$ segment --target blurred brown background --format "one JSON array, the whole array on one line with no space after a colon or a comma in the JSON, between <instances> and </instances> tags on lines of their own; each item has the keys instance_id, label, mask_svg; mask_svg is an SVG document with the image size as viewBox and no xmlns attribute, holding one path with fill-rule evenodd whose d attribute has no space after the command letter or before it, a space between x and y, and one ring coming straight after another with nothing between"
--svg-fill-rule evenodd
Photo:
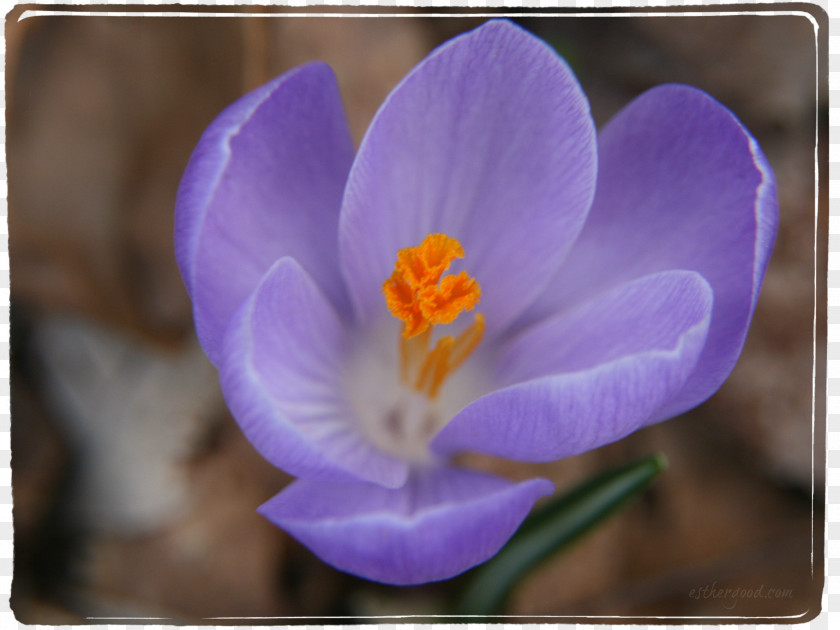
<instances>
[{"instance_id":1,"label":"blurred brown background","mask_svg":"<svg viewBox=\"0 0 840 630\"><path fill-rule=\"evenodd\" d=\"M190 308L173 255L173 203L180 175L201 132L222 108L263 81L310 59L323 59L335 68L356 143L379 105L398 80L437 44L484 21L478 17L327 18L36 17L17 22L21 9L8 17L6 82L12 318L12 425L15 556L12 604L18 619L29 623L87 623L85 617L168 617L191 624L213 616L351 616L440 613L463 580L403 589L374 584L335 571L253 512L290 479L261 460L240 433L224 407L213 370L194 341ZM815 118L826 120L827 100L815 101L815 45L813 25L802 16L525 18L517 21L556 47L572 65L589 97L598 126L648 86L681 81L704 89L733 110L756 136L778 176L781 228L747 345L735 372L714 399L685 415L592 453L552 464L531 465L473 459L515 479L549 476L561 490L606 467L661 449L671 466L646 496L564 554L551 559L519 588L508 612L519 615L739 615L765 617L817 612L822 585L824 405L818 386L815 425L812 430ZM817 384L824 383L826 205L820 206ZM725 599L701 595L704 588L782 589L783 596Z\"/></svg>"}]
</instances>

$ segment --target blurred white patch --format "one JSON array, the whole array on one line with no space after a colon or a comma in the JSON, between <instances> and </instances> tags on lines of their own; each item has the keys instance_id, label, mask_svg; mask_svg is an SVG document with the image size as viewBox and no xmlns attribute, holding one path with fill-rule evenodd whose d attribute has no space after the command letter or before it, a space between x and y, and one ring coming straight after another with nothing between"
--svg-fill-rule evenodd
<instances>
[{"instance_id":1,"label":"blurred white patch","mask_svg":"<svg viewBox=\"0 0 840 630\"><path fill-rule=\"evenodd\" d=\"M72 515L84 527L116 534L138 534L166 525L189 506L184 463L222 402L216 371L195 340L175 354L162 351L80 319L58 318L44 321L36 337L46 395L79 463L71 500Z\"/></svg>"},{"instance_id":2,"label":"blurred white patch","mask_svg":"<svg viewBox=\"0 0 840 630\"><path fill-rule=\"evenodd\" d=\"M436 399L432 400L401 383L398 353L402 325L396 318L388 316L372 326L369 331L357 335L347 357L343 375L345 390L362 432L378 448L407 461L428 463L433 457L427 446L431 439L465 406L490 391L487 367L481 348L447 379ZM457 322L446 331L454 335L458 333L457 325L464 327L463 322ZM437 337L433 337L429 344L430 348L434 347Z\"/></svg>"}]
</instances>

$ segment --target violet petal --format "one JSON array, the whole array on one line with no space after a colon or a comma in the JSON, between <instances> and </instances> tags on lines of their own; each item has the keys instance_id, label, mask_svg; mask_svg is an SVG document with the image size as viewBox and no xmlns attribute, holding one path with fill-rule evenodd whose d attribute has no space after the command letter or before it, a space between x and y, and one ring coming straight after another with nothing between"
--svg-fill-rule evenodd
<instances>
[{"instance_id":1,"label":"violet petal","mask_svg":"<svg viewBox=\"0 0 840 630\"><path fill-rule=\"evenodd\" d=\"M394 584L417 584L450 578L486 560L497 552L518 527L538 498L552 493L553 485L545 479L534 479L518 484L496 477L455 468L430 468L413 471L404 487L394 490L367 483L333 484L306 479L298 480L258 509L266 518L286 530L326 562L341 570L373 580Z\"/></svg>"},{"instance_id":2,"label":"violet petal","mask_svg":"<svg viewBox=\"0 0 840 630\"><path fill-rule=\"evenodd\" d=\"M657 274L617 287L581 306L551 318L516 337L502 353L498 377L502 384L519 382L482 397L462 410L436 436L431 445L437 452L448 453L459 450L474 450L518 460L548 461L582 453L624 437L641 426L679 391L693 370L705 343L713 301L710 287L698 273L677 271Z\"/></svg>"},{"instance_id":3,"label":"violet petal","mask_svg":"<svg viewBox=\"0 0 840 630\"><path fill-rule=\"evenodd\" d=\"M697 405L715 392L731 371L741 351L775 237L778 215L774 176L757 143L729 110L701 91L687 86L665 85L644 93L617 115L599 134L599 159L598 190L585 227L565 264L523 321L534 321L613 285L660 270L685 269L699 271L714 290L714 308L706 347L690 380L656 419L665 419Z\"/></svg>"},{"instance_id":4,"label":"violet petal","mask_svg":"<svg viewBox=\"0 0 840 630\"><path fill-rule=\"evenodd\" d=\"M293 475L335 480L363 479L396 488L404 483L408 469L405 463L380 451L358 432L355 417L343 393L341 378L345 331L333 307L314 282L294 259L282 258L270 269L252 295L234 315L224 340L220 370L222 389L231 412L248 438L265 459Z\"/></svg>"},{"instance_id":5,"label":"violet petal","mask_svg":"<svg viewBox=\"0 0 840 630\"><path fill-rule=\"evenodd\" d=\"M282 255L292 256L302 264L338 308L346 309L346 297L338 267L336 247L337 222L344 185L354 153L334 75L327 65L315 62L290 71L245 96L225 110L204 133L187 166L176 199L176 256L184 280L193 302L197 334L210 359L218 366L222 337L232 313L252 291L268 268Z\"/></svg>"},{"instance_id":6,"label":"violet petal","mask_svg":"<svg viewBox=\"0 0 840 630\"><path fill-rule=\"evenodd\" d=\"M352 300L362 322L386 311L381 293L382 283L391 275L399 248L419 245L427 234L442 232L459 239L467 255L461 264L482 286L481 312L485 313L489 334L505 327L540 293L572 245L581 227L593 195L596 163L594 129L585 95L565 62L546 44L508 21L494 20L433 50L391 93L375 117L361 145L349 177L339 227L340 257Z\"/></svg>"}]
</instances>

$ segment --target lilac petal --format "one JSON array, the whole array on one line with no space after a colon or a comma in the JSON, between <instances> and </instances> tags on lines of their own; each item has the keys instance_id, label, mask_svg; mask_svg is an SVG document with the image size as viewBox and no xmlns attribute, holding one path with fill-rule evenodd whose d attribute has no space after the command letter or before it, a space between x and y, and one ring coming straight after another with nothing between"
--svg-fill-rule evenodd
<instances>
[{"instance_id":1,"label":"lilac petal","mask_svg":"<svg viewBox=\"0 0 840 630\"><path fill-rule=\"evenodd\" d=\"M346 296L338 267L336 234L341 198L353 155L353 148L333 72L326 64L314 63L296 69L253 91L226 109L206 130L188 164L179 189L176 204L176 256L184 281L193 301L197 334L211 361L218 365L223 333L233 313L254 288L271 265L282 255L292 256L302 264L338 308L346 308Z\"/></svg>"},{"instance_id":2,"label":"lilac petal","mask_svg":"<svg viewBox=\"0 0 840 630\"><path fill-rule=\"evenodd\" d=\"M713 306L712 290L704 278L695 272L675 270L653 274L619 285L585 303L560 313L523 332L508 342L497 363L495 381L504 386L549 375L586 370L619 358L653 350L668 350L674 348L686 331L699 324L706 325Z\"/></svg>"},{"instance_id":3,"label":"lilac petal","mask_svg":"<svg viewBox=\"0 0 840 630\"><path fill-rule=\"evenodd\" d=\"M459 239L467 255L459 264L482 284L481 312L485 314L489 333L504 328L540 293L578 235L592 198L596 174L594 128L585 96L566 63L547 45L506 20L494 20L439 47L397 86L377 113L363 141L351 171L341 213L339 236L342 266L356 312L366 322L385 312L381 284L391 275L399 248L419 245L427 234L442 232Z\"/></svg>"},{"instance_id":4,"label":"lilac petal","mask_svg":"<svg viewBox=\"0 0 840 630\"><path fill-rule=\"evenodd\" d=\"M433 449L445 453L467 449L520 460L547 461L578 454L620 439L640 427L680 390L696 365L706 339L713 302L710 286L695 272L674 271L657 274L622 285L585 304L539 324L512 340L500 357L498 378L502 384L522 381L485 396L463 409L432 441Z\"/></svg>"},{"instance_id":5,"label":"lilac petal","mask_svg":"<svg viewBox=\"0 0 840 630\"><path fill-rule=\"evenodd\" d=\"M640 96L613 119L600 134L598 190L586 226L565 264L527 317L530 322L618 283L664 269L688 269L700 272L713 288L715 303L706 347L692 376L681 391L655 419L664 419L693 407L713 394L732 370L742 348L775 237L778 212L774 176L757 143L729 111L700 90L684 86L670 85L655 88Z\"/></svg>"},{"instance_id":6,"label":"lilac petal","mask_svg":"<svg viewBox=\"0 0 840 630\"><path fill-rule=\"evenodd\" d=\"M450 578L490 558L503 546L521 523L537 499L553 493L553 484L541 478L516 484L500 478L465 470L441 467L413 471L404 487L394 490L366 483L336 484L300 479L258 509L266 518L286 530L326 562L341 570L372 580L401 585L422 583Z\"/></svg>"},{"instance_id":7,"label":"lilac petal","mask_svg":"<svg viewBox=\"0 0 840 630\"><path fill-rule=\"evenodd\" d=\"M343 393L341 375L345 333L333 307L314 282L294 259L284 257L271 267L253 294L234 315L224 339L220 369L222 389L231 412L250 441L269 462L294 475L333 480L366 480L396 488L404 483L408 472L406 464L378 450L359 433L354 416Z\"/></svg>"}]
</instances>

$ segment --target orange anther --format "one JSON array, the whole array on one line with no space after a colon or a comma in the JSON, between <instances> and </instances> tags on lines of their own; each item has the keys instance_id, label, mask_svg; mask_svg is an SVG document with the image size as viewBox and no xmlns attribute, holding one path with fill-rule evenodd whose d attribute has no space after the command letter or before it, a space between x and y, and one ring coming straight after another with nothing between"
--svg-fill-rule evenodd
<instances>
[{"instance_id":1,"label":"orange anther","mask_svg":"<svg viewBox=\"0 0 840 630\"><path fill-rule=\"evenodd\" d=\"M428 287L420 291L420 309L424 317L434 325L439 324L447 324L453 322L461 312L473 309L478 302L482 291L477 281L462 270L459 274L446 276L441 279L439 286Z\"/></svg>"},{"instance_id":2,"label":"orange anther","mask_svg":"<svg viewBox=\"0 0 840 630\"><path fill-rule=\"evenodd\" d=\"M388 309L396 317L404 322L403 335L407 338L413 337L429 328L429 322L422 313L421 304L417 301L414 288L405 280L400 272L395 270L392 275L383 285L383 291Z\"/></svg>"},{"instance_id":3,"label":"orange anther","mask_svg":"<svg viewBox=\"0 0 840 630\"><path fill-rule=\"evenodd\" d=\"M458 240L441 233L435 233L427 236L419 246L404 248L398 252L395 270L400 272L407 282L416 289L437 284L441 276L455 259L464 257L464 251Z\"/></svg>"},{"instance_id":4,"label":"orange anther","mask_svg":"<svg viewBox=\"0 0 840 630\"><path fill-rule=\"evenodd\" d=\"M390 312L405 323L403 334L407 339L423 332L431 325L452 323L462 311L473 309L478 302L481 294L479 283L465 272L452 276L442 276L454 259L464 257L464 251L458 240L443 234L429 234L419 246L401 249L398 253L394 271L391 276L383 285L383 292Z\"/></svg>"},{"instance_id":5,"label":"orange anther","mask_svg":"<svg viewBox=\"0 0 840 630\"><path fill-rule=\"evenodd\" d=\"M475 315L475 321L456 338L445 336L439 339L432 350L428 350L433 326L452 323L462 311L472 310L480 300L481 288L477 281L464 271L454 275L443 275L455 259L464 257L464 251L457 239L438 233L428 235L420 245L402 249L398 252L394 270L390 278L383 283L383 291L389 311L404 323L400 345L400 377L403 382L434 401L445 381L466 359L481 341L484 329L484 317L480 314Z\"/></svg>"}]
</instances>

